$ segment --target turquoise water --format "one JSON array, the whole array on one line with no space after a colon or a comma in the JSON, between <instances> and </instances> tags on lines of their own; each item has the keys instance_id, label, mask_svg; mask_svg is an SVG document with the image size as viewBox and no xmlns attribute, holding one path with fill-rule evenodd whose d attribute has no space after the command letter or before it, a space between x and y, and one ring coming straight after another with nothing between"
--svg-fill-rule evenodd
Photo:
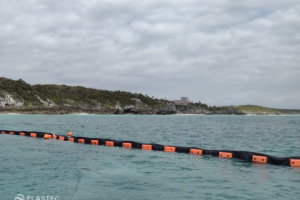
<instances>
[{"instance_id":1,"label":"turquoise water","mask_svg":"<svg viewBox=\"0 0 300 200\"><path fill-rule=\"evenodd\" d=\"M135 149L129 150L117 147L94 146L55 140L45 140L20 136L0 135L0 200L12 200L18 193L27 196L59 196L60 200L69 199L79 200L102 199L300 199L300 169L282 166L264 165L257 165L233 159L223 159L207 156L199 156L186 154L145 151ZM71 130L75 136L81 136L110 138L118 140L131 140L148 143L153 142L168 145L195 146L210 149L224 149L254 151L277 156L300 156L300 116L205 116L201 115L185 116L178 115L172 116L102 115L0 115L0 129L16 130L43 131L60 134L65 134Z\"/></svg>"}]
</instances>

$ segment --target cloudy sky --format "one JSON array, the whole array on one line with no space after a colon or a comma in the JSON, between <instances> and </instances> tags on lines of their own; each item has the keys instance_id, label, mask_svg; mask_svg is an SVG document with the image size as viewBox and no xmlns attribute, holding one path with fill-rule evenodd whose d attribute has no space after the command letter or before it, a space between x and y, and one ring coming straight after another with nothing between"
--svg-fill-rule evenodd
<instances>
[{"instance_id":1,"label":"cloudy sky","mask_svg":"<svg viewBox=\"0 0 300 200\"><path fill-rule=\"evenodd\" d=\"M188 96L191 100L219 106L224 105L258 104L270 107L285 108L300 108L300 0L294 0L184 0L149 0L141 1L119 0L87 0L25 0L0 0L0 76L16 79L22 79L31 84L56 84L79 85L101 89L131 91L161 98L178 99L182 96Z\"/></svg>"}]
</instances>

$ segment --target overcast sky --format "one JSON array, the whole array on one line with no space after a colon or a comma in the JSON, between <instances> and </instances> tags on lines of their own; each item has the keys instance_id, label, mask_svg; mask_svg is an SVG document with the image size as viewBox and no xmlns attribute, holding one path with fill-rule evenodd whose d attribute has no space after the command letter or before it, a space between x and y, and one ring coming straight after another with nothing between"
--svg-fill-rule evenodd
<instances>
[{"instance_id":1,"label":"overcast sky","mask_svg":"<svg viewBox=\"0 0 300 200\"><path fill-rule=\"evenodd\" d=\"M132 91L161 98L178 99L182 96L188 96L191 100L219 106L226 105L257 104L270 107L283 108L300 108L300 0L294 0L157 0L132 1L128 0L105 1L85 0L0 0L0 76L16 79L22 79L31 84L55 84L78 85L100 89Z\"/></svg>"}]
</instances>

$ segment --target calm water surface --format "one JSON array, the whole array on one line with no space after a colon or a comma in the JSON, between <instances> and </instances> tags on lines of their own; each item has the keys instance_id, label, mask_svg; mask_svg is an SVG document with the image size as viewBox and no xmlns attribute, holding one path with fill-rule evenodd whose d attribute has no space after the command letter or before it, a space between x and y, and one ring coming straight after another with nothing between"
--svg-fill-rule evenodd
<instances>
[{"instance_id":1,"label":"calm water surface","mask_svg":"<svg viewBox=\"0 0 300 200\"><path fill-rule=\"evenodd\" d=\"M13 200L18 193L27 196L60 196L60 200L134 199L300 199L300 169L288 167L267 165L256 165L233 159L221 159L208 156L198 156L186 154L144 151L140 150L127 150L117 147L93 146L55 140L45 140L20 136L0 135L0 200ZM131 140L148 143L153 142L168 145L195 146L210 149L224 149L254 151L279 156L300 156L300 116L205 116L201 115L185 116L178 115L170 116L105 115L59 115L55 116L39 115L0 115L0 129L34 131L44 131L60 134L65 134L71 130L75 136L81 136L110 138L118 140Z\"/></svg>"}]
</instances>

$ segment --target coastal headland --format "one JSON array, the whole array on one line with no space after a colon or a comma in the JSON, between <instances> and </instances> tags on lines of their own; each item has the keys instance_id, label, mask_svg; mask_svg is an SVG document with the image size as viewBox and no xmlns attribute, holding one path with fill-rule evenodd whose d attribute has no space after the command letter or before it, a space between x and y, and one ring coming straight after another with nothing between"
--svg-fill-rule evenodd
<instances>
[{"instance_id":1,"label":"coastal headland","mask_svg":"<svg viewBox=\"0 0 300 200\"><path fill-rule=\"evenodd\" d=\"M0 113L38 114L69 114L78 113L101 114L182 114L201 114L212 115L216 114L223 115L244 115L248 114L255 115L295 115L300 114L300 110L294 109L276 109L253 105L231 106L221 106L223 107L212 106L199 102L195 103L191 102L185 105L178 105L173 100L160 99L139 93L133 93L122 91L112 91L95 89L78 86L56 85L31 85L22 80L14 80L2 77L0 80Z\"/></svg>"}]
</instances>

